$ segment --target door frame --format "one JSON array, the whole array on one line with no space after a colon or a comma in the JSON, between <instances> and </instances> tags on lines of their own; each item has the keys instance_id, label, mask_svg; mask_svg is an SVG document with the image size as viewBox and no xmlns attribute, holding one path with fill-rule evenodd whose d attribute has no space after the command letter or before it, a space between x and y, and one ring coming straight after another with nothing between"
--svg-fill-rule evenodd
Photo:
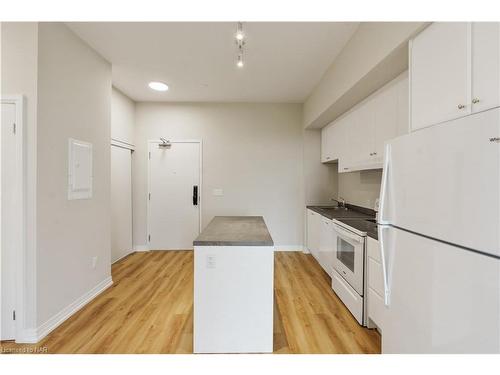
<instances>
[{"instance_id":1,"label":"door frame","mask_svg":"<svg viewBox=\"0 0 500 375\"><path fill-rule=\"evenodd\" d=\"M16 149L17 153L16 158L18 174L15 180L16 189L19 195L19 206L12 215L17 224L20 228L14 250L15 252L15 310L16 314L15 325L15 341L22 340L25 326L25 307L24 303L26 294L25 273L25 265L27 264L26 243L26 187L25 148L26 138L24 126L25 120L25 99L23 95L10 95L1 97L1 104L14 104L16 108ZM1 180L1 161L0 163L0 182ZM1 226L0 228L0 240L1 238Z\"/></svg>"},{"instance_id":2,"label":"door frame","mask_svg":"<svg viewBox=\"0 0 500 375\"><path fill-rule=\"evenodd\" d=\"M171 143L192 143L199 144L200 155L199 156L199 202L198 204L199 208L198 215L199 229L199 233L201 233L202 227L202 206L203 202L202 197L203 187L202 189L203 162L203 144L201 139L169 139L168 141ZM146 157L148 162L147 181L147 189L145 198L147 203L147 214L146 237L147 249L150 250L150 243L149 239L150 229L150 201L149 196L151 189L151 161L150 156L151 146L159 144L163 142L159 139L154 140L148 140L148 144Z\"/></svg>"}]
</instances>

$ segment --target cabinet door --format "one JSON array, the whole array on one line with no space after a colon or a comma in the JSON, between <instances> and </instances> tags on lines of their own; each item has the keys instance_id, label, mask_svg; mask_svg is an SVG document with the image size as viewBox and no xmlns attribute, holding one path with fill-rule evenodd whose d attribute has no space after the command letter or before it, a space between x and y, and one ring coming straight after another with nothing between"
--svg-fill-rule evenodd
<instances>
[{"instance_id":1,"label":"cabinet door","mask_svg":"<svg viewBox=\"0 0 500 375\"><path fill-rule=\"evenodd\" d=\"M397 136L405 135L409 133L409 84L408 73L405 73L401 78L401 80L396 84L397 106Z\"/></svg>"},{"instance_id":2,"label":"cabinet door","mask_svg":"<svg viewBox=\"0 0 500 375\"><path fill-rule=\"evenodd\" d=\"M375 102L372 97L370 98L359 107L352 112L353 120L348 129L348 156L349 154L346 165L350 171L355 170L363 169L371 163L371 159L375 148L374 119Z\"/></svg>"},{"instance_id":3,"label":"cabinet door","mask_svg":"<svg viewBox=\"0 0 500 375\"><path fill-rule=\"evenodd\" d=\"M315 258L318 258L319 247L320 223L320 215L310 210L307 210L307 248Z\"/></svg>"},{"instance_id":4,"label":"cabinet door","mask_svg":"<svg viewBox=\"0 0 500 375\"><path fill-rule=\"evenodd\" d=\"M321 222L319 250L319 255L318 260L324 271L331 277L335 251L335 244L334 238L336 238L332 223L328 218L322 217Z\"/></svg>"},{"instance_id":5,"label":"cabinet door","mask_svg":"<svg viewBox=\"0 0 500 375\"><path fill-rule=\"evenodd\" d=\"M340 160L341 156L344 152L345 148L346 136L345 132L346 128L346 122L344 116L342 118L335 122L334 126L329 134L330 138L330 144L331 148L332 160Z\"/></svg>"},{"instance_id":6,"label":"cabinet door","mask_svg":"<svg viewBox=\"0 0 500 375\"><path fill-rule=\"evenodd\" d=\"M333 123L332 123L321 129L321 162L325 163L330 161L333 160L331 155L332 147L331 143L332 137L331 132L332 134L333 128Z\"/></svg>"},{"instance_id":7,"label":"cabinet door","mask_svg":"<svg viewBox=\"0 0 500 375\"><path fill-rule=\"evenodd\" d=\"M379 163L382 168L383 155L385 142L397 136L398 129L397 116L398 95L396 81L392 85L385 87L382 91L378 92L374 99L375 104L374 109L375 117L374 121L375 137L375 146L371 153L372 159L374 163Z\"/></svg>"},{"instance_id":8,"label":"cabinet door","mask_svg":"<svg viewBox=\"0 0 500 375\"><path fill-rule=\"evenodd\" d=\"M411 43L411 59L410 63L411 75L411 125L412 131L452 119L461 117L470 114L470 24L454 22L438 23L432 24L418 35Z\"/></svg>"},{"instance_id":9,"label":"cabinet door","mask_svg":"<svg viewBox=\"0 0 500 375\"><path fill-rule=\"evenodd\" d=\"M472 24L472 111L477 112L500 106L500 23L495 23L491 22L485 23L479 22Z\"/></svg>"}]
</instances>

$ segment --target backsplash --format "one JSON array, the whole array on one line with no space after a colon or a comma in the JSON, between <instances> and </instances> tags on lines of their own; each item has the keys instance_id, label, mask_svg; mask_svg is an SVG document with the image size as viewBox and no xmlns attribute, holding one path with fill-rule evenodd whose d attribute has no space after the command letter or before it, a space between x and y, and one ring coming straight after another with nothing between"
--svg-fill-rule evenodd
<instances>
[{"instance_id":1,"label":"backsplash","mask_svg":"<svg viewBox=\"0 0 500 375\"><path fill-rule=\"evenodd\" d=\"M379 198L382 175L382 169L375 170L369 170L338 174L338 195L345 199L348 203L372 209L374 208L376 199Z\"/></svg>"}]
</instances>

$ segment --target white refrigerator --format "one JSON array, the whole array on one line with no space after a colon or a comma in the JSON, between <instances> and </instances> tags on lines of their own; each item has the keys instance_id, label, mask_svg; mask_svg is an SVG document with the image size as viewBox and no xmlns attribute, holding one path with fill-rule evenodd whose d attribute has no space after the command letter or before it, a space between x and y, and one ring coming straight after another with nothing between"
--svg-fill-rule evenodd
<instances>
[{"instance_id":1,"label":"white refrigerator","mask_svg":"<svg viewBox=\"0 0 500 375\"><path fill-rule=\"evenodd\" d=\"M383 264L386 322L382 335L382 353L500 353L500 219L500 110L498 108L417 131L389 142L386 147L380 200L379 223L379 240Z\"/></svg>"}]
</instances>

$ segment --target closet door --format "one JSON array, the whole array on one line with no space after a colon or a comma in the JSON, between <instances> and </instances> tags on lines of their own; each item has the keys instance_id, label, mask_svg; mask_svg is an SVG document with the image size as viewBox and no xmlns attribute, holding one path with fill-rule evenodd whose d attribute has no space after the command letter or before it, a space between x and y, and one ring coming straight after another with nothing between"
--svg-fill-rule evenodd
<instances>
[{"instance_id":1,"label":"closet door","mask_svg":"<svg viewBox=\"0 0 500 375\"><path fill-rule=\"evenodd\" d=\"M470 97L470 24L455 22L438 22L432 24L415 37L411 44L411 59L410 63L411 79L411 125L412 131L464 116L471 112Z\"/></svg>"},{"instance_id":2,"label":"closet door","mask_svg":"<svg viewBox=\"0 0 500 375\"><path fill-rule=\"evenodd\" d=\"M111 241L111 261L114 262L133 251L132 238L132 209L131 150L115 146L111 146Z\"/></svg>"}]
</instances>

